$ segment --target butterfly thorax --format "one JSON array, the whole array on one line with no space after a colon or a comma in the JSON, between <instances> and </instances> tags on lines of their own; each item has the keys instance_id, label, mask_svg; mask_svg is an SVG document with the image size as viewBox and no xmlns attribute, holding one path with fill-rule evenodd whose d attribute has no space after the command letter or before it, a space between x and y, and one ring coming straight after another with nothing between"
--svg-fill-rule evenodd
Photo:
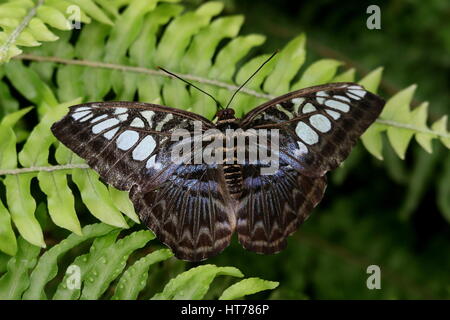
<instances>
[{"instance_id":1,"label":"butterfly thorax","mask_svg":"<svg viewBox=\"0 0 450 320\"><path fill-rule=\"evenodd\" d=\"M242 193L242 186L243 182L242 171L242 165L238 163L237 155L238 151L237 141L233 142L232 147L227 146L225 141L224 144L224 159L223 172L227 188L231 196L235 199L239 199ZM225 133L229 130L235 130L240 128L240 121L234 115L234 110L229 108L218 111L217 115L217 119L216 128Z\"/></svg>"},{"instance_id":2,"label":"butterfly thorax","mask_svg":"<svg viewBox=\"0 0 450 320\"><path fill-rule=\"evenodd\" d=\"M224 109L220 110L219 110L216 115L218 119L218 122L216 123L222 122L220 121L224 122L224 120L234 120L236 119L234 110L229 108Z\"/></svg>"}]
</instances>

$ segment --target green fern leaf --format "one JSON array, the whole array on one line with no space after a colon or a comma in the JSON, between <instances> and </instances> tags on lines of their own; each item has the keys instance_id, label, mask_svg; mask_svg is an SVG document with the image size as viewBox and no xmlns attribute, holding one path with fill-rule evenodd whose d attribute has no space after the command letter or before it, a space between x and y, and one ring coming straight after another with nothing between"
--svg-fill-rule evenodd
<instances>
[{"instance_id":1,"label":"green fern leaf","mask_svg":"<svg viewBox=\"0 0 450 320\"><path fill-rule=\"evenodd\" d=\"M30 0L13 0L7 3L0 4L0 26L2 30L0 33L0 63L8 62L13 57L23 52L18 46L31 47L40 46L42 42L48 42L55 41L59 39L47 26L60 30L68 31L73 29L74 26L70 19L75 19L77 23L91 23L91 17L102 23L112 25L113 23L109 17L91 0L64 1L58 0L38 0L34 2Z\"/></svg>"},{"instance_id":2,"label":"green fern leaf","mask_svg":"<svg viewBox=\"0 0 450 320\"><path fill-rule=\"evenodd\" d=\"M195 300L202 299L215 277L219 275L226 275L236 277L243 277L243 274L237 269L233 267L218 267L214 265L202 265L185 272L170 281L161 293L155 295L152 299L155 300Z\"/></svg>"},{"instance_id":3,"label":"green fern leaf","mask_svg":"<svg viewBox=\"0 0 450 320\"><path fill-rule=\"evenodd\" d=\"M89 253L77 256L67 269L64 278L59 284L57 289L53 297L54 300L74 300L79 299L81 292L81 285L78 289L76 286L71 287L67 285L70 281L70 268L75 266L79 268L80 272L80 280L79 278L80 285L86 278L86 274L95 266L105 250L114 244L121 230L114 230L104 235L96 238L90 248Z\"/></svg>"},{"instance_id":4,"label":"green fern leaf","mask_svg":"<svg viewBox=\"0 0 450 320\"><path fill-rule=\"evenodd\" d=\"M30 286L23 296L24 299L46 299L44 288L46 284L56 276L58 268L57 261L60 256L81 243L89 239L103 235L113 230L113 227L103 224L97 224L95 225L90 225L83 228L82 235L71 234L70 236L44 253L40 258L30 277Z\"/></svg>"},{"instance_id":5,"label":"green fern leaf","mask_svg":"<svg viewBox=\"0 0 450 320\"><path fill-rule=\"evenodd\" d=\"M137 299L139 293L145 288L148 277L148 271L151 265L170 258L174 255L169 249L163 249L151 253L137 261L124 272L119 281L116 288L115 293L112 298L114 300L133 300Z\"/></svg>"},{"instance_id":6,"label":"green fern leaf","mask_svg":"<svg viewBox=\"0 0 450 320\"><path fill-rule=\"evenodd\" d=\"M26 290L30 283L29 274L29 270L33 269L36 264L38 255L41 249L31 244L22 238L18 238L18 254L10 259L7 265L7 271L0 279L0 300L16 300L21 298L22 293Z\"/></svg>"},{"instance_id":7,"label":"green fern leaf","mask_svg":"<svg viewBox=\"0 0 450 320\"><path fill-rule=\"evenodd\" d=\"M11 217L9 212L6 208L0 199L0 250L12 256L14 256L17 252L17 243L15 235L13 229L12 230Z\"/></svg>"},{"instance_id":8,"label":"green fern leaf","mask_svg":"<svg viewBox=\"0 0 450 320\"><path fill-rule=\"evenodd\" d=\"M139 231L119 240L113 245L104 250L97 262L86 275L81 299L99 299L101 295L105 292L111 282L118 277L125 267L127 259L132 252L139 248L141 248L149 241L155 238L154 234L149 231Z\"/></svg>"},{"instance_id":9,"label":"green fern leaf","mask_svg":"<svg viewBox=\"0 0 450 320\"><path fill-rule=\"evenodd\" d=\"M316 85L327 83L331 81L334 77L337 71L337 69L342 63L336 60L328 59L324 59L316 62L309 66L302 75L299 81L292 86L292 89L295 90Z\"/></svg>"},{"instance_id":10,"label":"green fern leaf","mask_svg":"<svg viewBox=\"0 0 450 320\"><path fill-rule=\"evenodd\" d=\"M242 298L247 295L257 293L266 290L272 290L278 287L279 283L271 281L264 280L257 278L249 278L240 281L227 288L220 297L219 300L233 300Z\"/></svg>"}]
</instances>

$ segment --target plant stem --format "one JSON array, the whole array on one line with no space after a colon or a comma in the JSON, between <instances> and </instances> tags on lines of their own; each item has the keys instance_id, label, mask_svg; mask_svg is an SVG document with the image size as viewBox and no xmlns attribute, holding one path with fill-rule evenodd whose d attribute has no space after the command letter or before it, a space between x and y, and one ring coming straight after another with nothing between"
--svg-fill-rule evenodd
<instances>
[{"instance_id":1,"label":"plant stem","mask_svg":"<svg viewBox=\"0 0 450 320\"><path fill-rule=\"evenodd\" d=\"M157 76L172 77L163 71L146 68L101 62L84 60L67 59L51 56L41 56L29 54L24 54L15 57L15 59L28 60L44 62L51 62L72 65L77 65L98 68L103 68L123 71L126 72L142 73ZM394 127L411 130L417 132L433 135L439 137L450 139L450 134L441 133L433 130L420 128L410 124L406 124L390 120L378 119L375 122ZM213 80L189 74L177 74L181 77L189 80L224 88L231 91L238 90L239 86L227 83L221 81ZM255 97L267 99L272 99L276 97L249 89L244 88L240 91L242 92Z\"/></svg>"},{"instance_id":2,"label":"plant stem","mask_svg":"<svg viewBox=\"0 0 450 320\"><path fill-rule=\"evenodd\" d=\"M84 60L66 59L57 57L41 56L29 54L23 54L15 57L13 59L29 60L43 62L51 62L72 65L77 65L97 68L101 68L124 71L125 72L141 73L146 74L171 78L173 77L162 71L143 67L139 67L116 64L93 61ZM233 91L237 90L239 86L215 80L205 78L189 74L185 74L177 73L177 75L187 80L195 81L201 83L215 86L227 89L228 90ZM249 89L244 88L240 91L259 98L270 99L274 98L274 96L262 93Z\"/></svg>"},{"instance_id":3,"label":"plant stem","mask_svg":"<svg viewBox=\"0 0 450 320\"><path fill-rule=\"evenodd\" d=\"M90 167L86 164L68 164L64 165L53 165L49 166L31 167L26 168L6 169L0 170L0 176L5 175L12 175L23 174L33 172L41 172L39 171L49 172L61 170L82 169L89 169Z\"/></svg>"}]
</instances>

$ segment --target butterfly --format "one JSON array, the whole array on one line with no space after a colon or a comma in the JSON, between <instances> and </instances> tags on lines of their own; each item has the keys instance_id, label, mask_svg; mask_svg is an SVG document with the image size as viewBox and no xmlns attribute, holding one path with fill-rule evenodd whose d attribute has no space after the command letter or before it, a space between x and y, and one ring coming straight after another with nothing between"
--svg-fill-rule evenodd
<instances>
[{"instance_id":1,"label":"butterfly","mask_svg":"<svg viewBox=\"0 0 450 320\"><path fill-rule=\"evenodd\" d=\"M349 154L357 140L379 115L385 104L384 100L355 83L332 83L307 88L285 94L255 108L240 119L235 117L234 110L228 107L218 110L215 123L195 113L160 105L136 102L96 102L72 106L66 116L52 126L51 131L61 142L86 161L105 182L120 190L129 191L130 198L142 223L154 232L158 239L170 247L178 259L200 261L218 254L229 245L234 231L238 236L238 240L245 249L264 254L277 253L285 248L288 236L294 233L321 200L327 184L326 173L338 167ZM181 129L191 134L196 130L203 133L213 129L224 134L228 129L257 130L277 130L279 137L273 146L277 148L278 161L276 170L269 174L262 174L261 168L268 165L260 161L235 162L237 153L247 153L251 145L259 146L259 141L234 146L231 151L231 162L215 163L198 162L180 163L172 161L173 149L181 143L172 138L174 132ZM203 142L196 148L206 148Z\"/></svg>"}]
</instances>

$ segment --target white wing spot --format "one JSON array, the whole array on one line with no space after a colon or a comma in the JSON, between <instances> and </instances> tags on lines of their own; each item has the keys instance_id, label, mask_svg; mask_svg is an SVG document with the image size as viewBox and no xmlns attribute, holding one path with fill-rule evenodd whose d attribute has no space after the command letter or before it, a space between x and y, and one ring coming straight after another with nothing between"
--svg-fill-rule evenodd
<instances>
[{"instance_id":1,"label":"white wing spot","mask_svg":"<svg viewBox=\"0 0 450 320\"><path fill-rule=\"evenodd\" d=\"M79 122L84 122L92 118L93 117L93 113L90 112L88 115L79 120Z\"/></svg>"},{"instance_id":2,"label":"white wing spot","mask_svg":"<svg viewBox=\"0 0 450 320\"><path fill-rule=\"evenodd\" d=\"M127 109L122 107L117 107L119 108L115 108L114 114L116 115L124 113L128 110Z\"/></svg>"},{"instance_id":3,"label":"white wing spot","mask_svg":"<svg viewBox=\"0 0 450 320\"><path fill-rule=\"evenodd\" d=\"M107 132L102 135L109 140L111 140L115 135L119 129L119 127L117 127L113 129L108 131Z\"/></svg>"},{"instance_id":4,"label":"white wing spot","mask_svg":"<svg viewBox=\"0 0 450 320\"><path fill-rule=\"evenodd\" d=\"M85 111L81 112L78 112L74 113L71 115L74 120L77 120L91 113L90 111Z\"/></svg>"},{"instance_id":5,"label":"white wing spot","mask_svg":"<svg viewBox=\"0 0 450 320\"><path fill-rule=\"evenodd\" d=\"M156 143L152 136L148 135L143 139L141 141L134 149L132 154L132 158L135 160L141 161L149 157L151 153L152 153L156 146Z\"/></svg>"},{"instance_id":6,"label":"white wing spot","mask_svg":"<svg viewBox=\"0 0 450 320\"><path fill-rule=\"evenodd\" d=\"M90 111L92 109L89 107L79 107L75 109L74 112L86 111Z\"/></svg>"},{"instance_id":7,"label":"white wing spot","mask_svg":"<svg viewBox=\"0 0 450 320\"><path fill-rule=\"evenodd\" d=\"M328 97L328 94L324 91L318 91L316 94L317 99L316 97L317 102L320 102L318 103L323 104L325 100L324 96L325 97Z\"/></svg>"},{"instance_id":8,"label":"white wing spot","mask_svg":"<svg viewBox=\"0 0 450 320\"><path fill-rule=\"evenodd\" d=\"M349 92L348 92L345 94L351 98L356 99L354 100L359 100L362 98Z\"/></svg>"},{"instance_id":9,"label":"white wing spot","mask_svg":"<svg viewBox=\"0 0 450 320\"><path fill-rule=\"evenodd\" d=\"M130 149L139 139L139 135L140 134L135 131L129 130L127 130L122 133L119 136L116 141L116 143L119 149L124 150L124 151Z\"/></svg>"},{"instance_id":10,"label":"white wing spot","mask_svg":"<svg viewBox=\"0 0 450 320\"><path fill-rule=\"evenodd\" d=\"M339 110L344 112L348 112L350 109L349 105L345 103L336 101L334 100L327 100L325 103L326 106Z\"/></svg>"},{"instance_id":11,"label":"white wing spot","mask_svg":"<svg viewBox=\"0 0 450 320\"><path fill-rule=\"evenodd\" d=\"M173 115L171 114L167 114L163 120L159 122L155 129L156 131L160 131L164 125L172 119L173 119Z\"/></svg>"},{"instance_id":12,"label":"white wing spot","mask_svg":"<svg viewBox=\"0 0 450 320\"><path fill-rule=\"evenodd\" d=\"M350 93L357 96L361 97L361 98L365 96L366 92L367 91L361 90L349 90L349 94Z\"/></svg>"},{"instance_id":13,"label":"white wing spot","mask_svg":"<svg viewBox=\"0 0 450 320\"><path fill-rule=\"evenodd\" d=\"M130 126L140 128L144 128L144 123L140 118L136 117L137 118L134 118L130 125Z\"/></svg>"},{"instance_id":14,"label":"white wing spot","mask_svg":"<svg viewBox=\"0 0 450 320\"><path fill-rule=\"evenodd\" d=\"M156 155L153 155L152 157L148 159L146 164L146 168L151 169L149 168L154 168L156 170L160 170L162 167L161 163L157 162L156 161Z\"/></svg>"},{"instance_id":15,"label":"white wing spot","mask_svg":"<svg viewBox=\"0 0 450 320\"><path fill-rule=\"evenodd\" d=\"M308 113L313 112L317 110L313 104L309 103L305 104L305 105L302 110L302 113Z\"/></svg>"},{"instance_id":16,"label":"white wing spot","mask_svg":"<svg viewBox=\"0 0 450 320\"><path fill-rule=\"evenodd\" d=\"M150 126L151 128L152 126L152 117L156 114L152 111L144 111L140 112L141 114L146 120Z\"/></svg>"},{"instance_id":17,"label":"white wing spot","mask_svg":"<svg viewBox=\"0 0 450 320\"><path fill-rule=\"evenodd\" d=\"M317 114L310 117L309 120L312 126L322 133L328 132L331 128L331 122L325 116L320 114Z\"/></svg>"},{"instance_id":18,"label":"white wing spot","mask_svg":"<svg viewBox=\"0 0 450 320\"><path fill-rule=\"evenodd\" d=\"M340 118L340 113L339 113L335 111L329 110L325 110L327 114L328 113L334 120L336 120Z\"/></svg>"},{"instance_id":19,"label":"white wing spot","mask_svg":"<svg viewBox=\"0 0 450 320\"><path fill-rule=\"evenodd\" d=\"M109 116L105 114L104 114L102 115L101 115L91 120L90 122L93 123L97 122Z\"/></svg>"},{"instance_id":20,"label":"white wing spot","mask_svg":"<svg viewBox=\"0 0 450 320\"><path fill-rule=\"evenodd\" d=\"M350 103L351 101L351 100L344 96L336 95L332 96L333 99L336 99L345 101Z\"/></svg>"},{"instance_id":21,"label":"white wing spot","mask_svg":"<svg viewBox=\"0 0 450 320\"><path fill-rule=\"evenodd\" d=\"M294 107L293 108L295 113L298 113L298 110L300 106L304 101L306 99L302 98L295 98L290 101L294 104Z\"/></svg>"},{"instance_id":22,"label":"white wing spot","mask_svg":"<svg viewBox=\"0 0 450 320\"><path fill-rule=\"evenodd\" d=\"M118 124L120 122L116 119L115 119L111 118L113 119L108 119L93 126L92 128L92 132L95 134L99 133L113 126Z\"/></svg>"},{"instance_id":23,"label":"white wing spot","mask_svg":"<svg viewBox=\"0 0 450 320\"><path fill-rule=\"evenodd\" d=\"M120 119L118 120L122 122L127 120L128 116L128 114L121 114L117 116L117 118Z\"/></svg>"},{"instance_id":24,"label":"white wing spot","mask_svg":"<svg viewBox=\"0 0 450 320\"><path fill-rule=\"evenodd\" d=\"M297 143L299 147L299 149L296 149L294 153L295 156L301 156L308 153L308 149L305 144L299 141L297 141Z\"/></svg>"},{"instance_id":25,"label":"white wing spot","mask_svg":"<svg viewBox=\"0 0 450 320\"><path fill-rule=\"evenodd\" d=\"M319 140L318 134L309 126L300 120L297 125L295 130L300 139L301 139L306 143L310 145L317 143Z\"/></svg>"}]
</instances>

